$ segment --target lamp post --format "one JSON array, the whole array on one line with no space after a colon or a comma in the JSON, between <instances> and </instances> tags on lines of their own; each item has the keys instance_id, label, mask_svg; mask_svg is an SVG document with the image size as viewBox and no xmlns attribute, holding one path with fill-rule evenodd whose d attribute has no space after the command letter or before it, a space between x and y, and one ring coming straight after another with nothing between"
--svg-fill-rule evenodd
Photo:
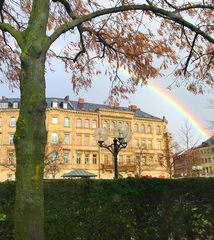
<instances>
[{"instance_id":1,"label":"lamp post","mask_svg":"<svg viewBox=\"0 0 214 240\"><path fill-rule=\"evenodd\" d=\"M196 172L197 172L197 176L199 177L200 175L200 171L204 170L203 169L203 167L199 165L194 165L193 167L192 165L192 170Z\"/></svg>"},{"instance_id":2,"label":"lamp post","mask_svg":"<svg viewBox=\"0 0 214 240\"><path fill-rule=\"evenodd\" d=\"M98 128L95 130L94 137L98 144L101 148L105 148L111 152L113 157L114 163L114 179L118 179L118 153L119 153L121 149L126 148L131 138L131 134L127 126L126 125L118 124L120 125L116 125L113 130L114 134L114 136L113 143L109 145L105 144L105 141L108 137L108 132L107 128Z\"/></svg>"}]
</instances>

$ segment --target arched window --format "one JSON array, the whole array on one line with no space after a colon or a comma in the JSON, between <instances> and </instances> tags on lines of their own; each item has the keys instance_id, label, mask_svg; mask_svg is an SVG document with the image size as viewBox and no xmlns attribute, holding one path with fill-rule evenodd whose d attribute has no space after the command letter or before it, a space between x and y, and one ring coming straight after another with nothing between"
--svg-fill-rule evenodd
<instances>
[{"instance_id":1,"label":"arched window","mask_svg":"<svg viewBox=\"0 0 214 240\"><path fill-rule=\"evenodd\" d=\"M144 133L145 133L145 125L143 123L141 126L141 132Z\"/></svg>"},{"instance_id":2,"label":"arched window","mask_svg":"<svg viewBox=\"0 0 214 240\"><path fill-rule=\"evenodd\" d=\"M79 128L83 127L82 126L82 120L81 119L77 119L76 123L76 127Z\"/></svg>"},{"instance_id":3,"label":"arched window","mask_svg":"<svg viewBox=\"0 0 214 240\"><path fill-rule=\"evenodd\" d=\"M92 127L93 129L97 128L97 121L96 120L92 120Z\"/></svg>"},{"instance_id":4,"label":"arched window","mask_svg":"<svg viewBox=\"0 0 214 240\"><path fill-rule=\"evenodd\" d=\"M147 127L147 133L151 134L152 132L152 127L153 126L149 125Z\"/></svg>"},{"instance_id":5,"label":"arched window","mask_svg":"<svg viewBox=\"0 0 214 240\"><path fill-rule=\"evenodd\" d=\"M53 144L57 144L58 142L58 134L56 133L52 133L51 136L51 143Z\"/></svg>"},{"instance_id":6,"label":"arched window","mask_svg":"<svg viewBox=\"0 0 214 240\"><path fill-rule=\"evenodd\" d=\"M107 121L103 121L103 128L108 128L108 122Z\"/></svg>"},{"instance_id":7,"label":"arched window","mask_svg":"<svg viewBox=\"0 0 214 240\"><path fill-rule=\"evenodd\" d=\"M65 117L64 120L64 126L69 127L70 125L70 118L69 117Z\"/></svg>"},{"instance_id":8,"label":"arched window","mask_svg":"<svg viewBox=\"0 0 214 240\"><path fill-rule=\"evenodd\" d=\"M10 125L11 127L15 127L16 125L16 118L15 117L11 117L10 120Z\"/></svg>"},{"instance_id":9,"label":"arched window","mask_svg":"<svg viewBox=\"0 0 214 240\"><path fill-rule=\"evenodd\" d=\"M156 134L159 135L161 134L161 130L160 126L156 126Z\"/></svg>"},{"instance_id":10,"label":"arched window","mask_svg":"<svg viewBox=\"0 0 214 240\"><path fill-rule=\"evenodd\" d=\"M135 133L139 131L138 126L138 124L134 124L133 130Z\"/></svg>"},{"instance_id":11,"label":"arched window","mask_svg":"<svg viewBox=\"0 0 214 240\"><path fill-rule=\"evenodd\" d=\"M85 119L84 124L84 128L89 128L89 120L87 119Z\"/></svg>"}]
</instances>

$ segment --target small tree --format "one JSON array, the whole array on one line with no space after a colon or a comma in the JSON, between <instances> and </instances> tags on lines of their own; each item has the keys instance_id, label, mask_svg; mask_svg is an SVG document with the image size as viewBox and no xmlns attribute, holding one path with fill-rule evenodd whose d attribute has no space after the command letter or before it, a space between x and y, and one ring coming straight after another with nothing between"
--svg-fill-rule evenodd
<instances>
[{"instance_id":1,"label":"small tree","mask_svg":"<svg viewBox=\"0 0 214 240\"><path fill-rule=\"evenodd\" d=\"M64 164L63 159L63 146L61 142L60 142L56 144L49 144L46 146L46 150L44 162L44 177L48 177L48 179L50 175L54 180L55 178L57 173L59 173L62 168Z\"/></svg>"},{"instance_id":2,"label":"small tree","mask_svg":"<svg viewBox=\"0 0 214 240\"><path fill-rule=\"evenodd\" d=\"M173 177L174 169L174 163L172 154L171 137L168 133L164 133L163 140L164 138L164 149L163 154L159 155L158 160L159 163L161 167L165 168L165 169L169 175L170 179L171 178Z\"/></svg>"},{"instance_id":3,"label":"small tree","mask_svg":"<svg viewBox=\"0 0 214 240\"><path fill-rule=\"evenodd\" d=\"M145 168L148 168L150 165L150 163L148 163L147 158L148 154L146 152L146 146L142 144L138 144L138 146L135 151L135 175L138 177L142 177L142 173Z\"/></svg>"}]
</instances>

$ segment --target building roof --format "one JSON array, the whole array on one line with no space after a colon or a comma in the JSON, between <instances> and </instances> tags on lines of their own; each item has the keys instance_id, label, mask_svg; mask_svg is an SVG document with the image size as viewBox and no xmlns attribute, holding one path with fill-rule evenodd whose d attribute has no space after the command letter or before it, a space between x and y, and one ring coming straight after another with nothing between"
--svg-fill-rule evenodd
<instances>
[{"instance_id":1,"label":"building roof","mask_svg":"<svg viewBox=\"0 0 214 240\"><path fill-rule=\"evenodd\" d=\"M214 134L213 136L206 140L207 141L202 142L202 144L201 144L196 148L200 148L207 147L213 145L214 145Z\"/></svg>"},{"instance_id":2,"label":"building roof","mask_svg":"<svg viewBox=\"0 0 214 240\"><path fill-rule=\"evenodd\" d=\"M97 175L81 169L77 169L73 170L67 173L63 174L64 179L65 178L69 178L76 177L85 178L96 177Z\"/></svg>"},{"instance_id":3,"label":"building roof","mask_svg":"<svg viewBox=\"0 0 214 240\"><path fill-rule=\"evenodd\" d=\"M67 108L65 109L87 112L96 112L100 109L106 109L118 111L123 111L130 112L134 113L135 117L152 119L161 120L163 120L161 119L152 115L142 111L141 109L134 106L134 108L130 107L113 106L101 104L93 103L89 103L84 101L74 101L67 99L69 98L62 99L64 98L46 98L47 106L47 107L51 109L53 101L58 103L58 108L63 108L63 103L67 103ZM8 108L13 108L13 104L14 102L18 102L19 104L20 99L18 98L7 98L3 97L5 98L0 99L0 108L6 108L2 106L2 103L8 103ZM162 119L165 120L165 117Z\"/></svg>"}]
</instances>

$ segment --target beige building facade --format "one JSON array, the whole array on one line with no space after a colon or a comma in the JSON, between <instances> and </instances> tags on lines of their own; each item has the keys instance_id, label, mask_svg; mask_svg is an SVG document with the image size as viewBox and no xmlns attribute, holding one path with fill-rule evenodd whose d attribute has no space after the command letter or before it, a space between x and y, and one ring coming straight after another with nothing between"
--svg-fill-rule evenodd
<instances>
[{"instance_id":1,"label":"beige building facade","mask_svg":"<svg viewBox=\"0 0 214 240\"><path fill-rule=\"evenodd\" d=\"M142 111L134 105L127 107L120 107L118 103L113 106L89 103L81 98L77 101L71 101L67 96L65 99L55 98L47 98L46 124L48 135L48 141L46 153L44 178L62 178L63 174L76 169L83 169L92 173L96 174L96 178L107 179L112 179L114 176L114 167L111 153L106 149L98 147L97 143L94 139L94 132L96 128L103 127L108 128L109 136L106 143L111 144L114 137L112 129L118 124L126 124L131 131L132 137L127 147L120 152L118 162L120 177L148 176L151 177L169 177L169 171L167 161L172 161L171 144L171 137L167 130L167 122L165 118L160 119ZM11 180L15 180L15 150L13 140L16 128L16 123L19 113L19 99L9 99L3 98L0 102L0 181Z\"/></svg>"}]
</instances>

